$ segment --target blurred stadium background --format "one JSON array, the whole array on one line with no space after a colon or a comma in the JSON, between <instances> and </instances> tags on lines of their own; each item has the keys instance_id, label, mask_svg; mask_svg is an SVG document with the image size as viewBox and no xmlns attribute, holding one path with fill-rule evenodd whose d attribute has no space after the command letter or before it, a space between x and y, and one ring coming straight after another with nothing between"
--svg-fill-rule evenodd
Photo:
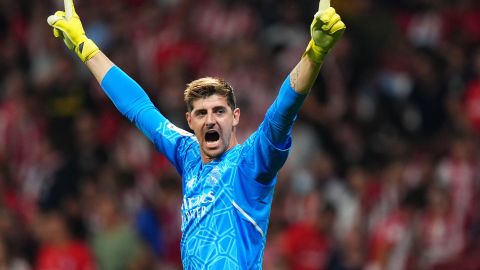
<instances>
[{"instance_id":1,"label":"blurred stadium background","mask_svg":"<svg viewBox=\"0 0 480 270\"><path fill-rule=\"evenodd\" d=\"M263 269L369 269L480 269L479 153L480 111L480 2L473 0L334 0L333 4L347 23L347 32L328 58L296 125L292 153L280 176L273 205ZM181 186L178 174L140 133L116 111L82 63L58 40L54 39L45 18L63 5L61 0L0 0L0 269L66 269L181 269L179 250ZM113 60L143 86L159 109L178 126L186 128L182 95L186 83L201 76L212 75L226 78L235 87L242 114L239 137L243 140L256 128L286 75L300 57L309 39L309 25L319 2L311 0L77 0L76 5L87 33Z\"/></svg>"}]
</instances>

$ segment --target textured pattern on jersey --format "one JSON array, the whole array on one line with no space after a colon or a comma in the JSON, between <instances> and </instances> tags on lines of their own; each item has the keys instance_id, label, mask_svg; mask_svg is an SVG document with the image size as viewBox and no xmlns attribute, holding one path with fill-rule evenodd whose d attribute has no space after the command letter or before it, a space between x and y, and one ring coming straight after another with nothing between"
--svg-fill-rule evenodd
<instances>
[{"instance_id":1,"label":"textured pattern on jersey","mask_svg":"<svg viewBox=\"0 0 480 270\"><path fill-rule=\"evenodd\" d=\"M278 96L266 114L265 119L256 132L246 142L231 149L213 162L202 164L198 142L193 135L174 126L158 111L140 86L117 67L113 67L105 76L101 84L106 93L121 113L133 122L145 134L176 168L182 176L183 200L181 211L182 215L182 231L181 250L184 269L261 269L264 247L277 172L285 162L291 143L291 130L299 109L305 97L298 94L291 88L289 77L285 80Z\"/></svg>"},{"instance_id":2,"label":"textured pattern on jersey","mask_svg":"<svg viewBox=\"0 0 480 270\"><path fill-rule=\"evenodd\" d=\"M267 142L260 143L256 132L244 144L238 145L210 163L202 164L198 142L188 133L173 127L171 123L166 122L157 127L158 136L154 136L154 140L157 146L182 173L182 186L184 195L181 209L182 219L182 228L181 251L184 269L261 269L265 238L257 229L255 224L266 234L275 180L270 185L262 185L256 182L261 172L256 165L251 164L252 160L259 159L258 155L266 153L280 152L280 155L271 154L275 161L264 161L267 167L277 168L280 166L271 166L270 162L283 164L286 158L287 151L278 151ZM234 201L245 213L234 207ZM276 172L272 172L274 180Z\"/></svg>"},{"instance_id":3,"label":"textured pattern on jersey","mask_svg":"<svg viewBox=\"0 0 480 270\"><path fill-rule=\"evenodd\" d=\"M236 240L240 233L235 225L236 221L231 201L234 200L232 178L235 163L227 162L230 160L225 157L221 160L202 165L199 157L196 163L188 163L194 166L184 168L184 200L182 206L182 239L181 244L183 264L186 269L240 269L238 258L238 246ZM238 157L238 147L228 152L227 156Z\"/></svg>"}]
</instances>

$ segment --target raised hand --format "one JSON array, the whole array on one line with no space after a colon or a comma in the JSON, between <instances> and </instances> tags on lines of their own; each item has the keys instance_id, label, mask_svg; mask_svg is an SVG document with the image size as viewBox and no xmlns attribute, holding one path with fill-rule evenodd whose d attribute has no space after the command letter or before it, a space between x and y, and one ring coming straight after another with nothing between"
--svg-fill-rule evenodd
<instances>
[{"instance_id":1,"label":"raised hand","mask_svg":"<svg viewBox=\"0 0 480 270\"><path fill-rule=\"evenodd\" d=\"M56 11L55 14L48 17L47 20L48 24L53 27L53 33L55 37L62 38L68 48L76 53L83 62L86 62L99 52L99 48L92 40L88 39L86 35L79 17L75 10L73 0L64 0L65 11Z\"/></svg>"},{"instance_id":2,"label":"raised hand","mask_svg":"<svg viewBox=\"0 0 480 270\"><path fill-rule=\"evenodd\" d=\"M330 6L330 0L320 0L319 5L319 9L315 15L310 28L311 40L305 53L311 60L317 63L322 63L325 56L343 34L346 28L345 24L342 22L341 18L336 12L334 8Z\"/></svg>"}]
</instances>

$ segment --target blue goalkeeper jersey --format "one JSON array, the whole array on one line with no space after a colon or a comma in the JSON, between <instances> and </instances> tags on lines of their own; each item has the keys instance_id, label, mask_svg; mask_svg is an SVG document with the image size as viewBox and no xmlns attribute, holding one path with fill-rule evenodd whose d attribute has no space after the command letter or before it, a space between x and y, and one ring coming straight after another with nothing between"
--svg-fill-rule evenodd
<instances>
[{"instance_id":1,"label":"blue goalkeeper jersey","mask_svg":"<svg viewBox=\"0 0 480 270\"><path fill-rule=\"evenodd\" d=\"M263 254L266 242L266 235L277 173L286 160L291 143L291 130L299 109L305 97L292 90L288 76L282 86L279 95L267 112L264 120L256 131L243 143L237 145L209 163L202 164L200 146L194 135L177 127L168 121L154 106L141 87L117 67L113 67L106 75L102 82L102 87L118 109L141 129L145 134L175 167L182 177L183 200L181 208L182 226L181 252L184 269L261 269Z\"/></svg>"}]
</instances>

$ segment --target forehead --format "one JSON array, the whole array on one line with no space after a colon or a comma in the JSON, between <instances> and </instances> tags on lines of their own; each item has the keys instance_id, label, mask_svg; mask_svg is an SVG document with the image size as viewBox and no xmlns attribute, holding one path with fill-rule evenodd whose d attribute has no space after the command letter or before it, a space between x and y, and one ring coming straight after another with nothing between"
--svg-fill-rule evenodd
<instances>
[{"instance_id":1,"label":"forehead","mask_svg":"<svg viewBox=\"0 0 480 270\"><path fill-rule=\"evenodd\" d=\"M207 110L212 108L221 106L224 107L228 107L228 104L227 97L221 95L215 94L207 97L198 99L193 101L192 104L192 111L202 109L207 109Z\"/></svg>"}]
</instances>

